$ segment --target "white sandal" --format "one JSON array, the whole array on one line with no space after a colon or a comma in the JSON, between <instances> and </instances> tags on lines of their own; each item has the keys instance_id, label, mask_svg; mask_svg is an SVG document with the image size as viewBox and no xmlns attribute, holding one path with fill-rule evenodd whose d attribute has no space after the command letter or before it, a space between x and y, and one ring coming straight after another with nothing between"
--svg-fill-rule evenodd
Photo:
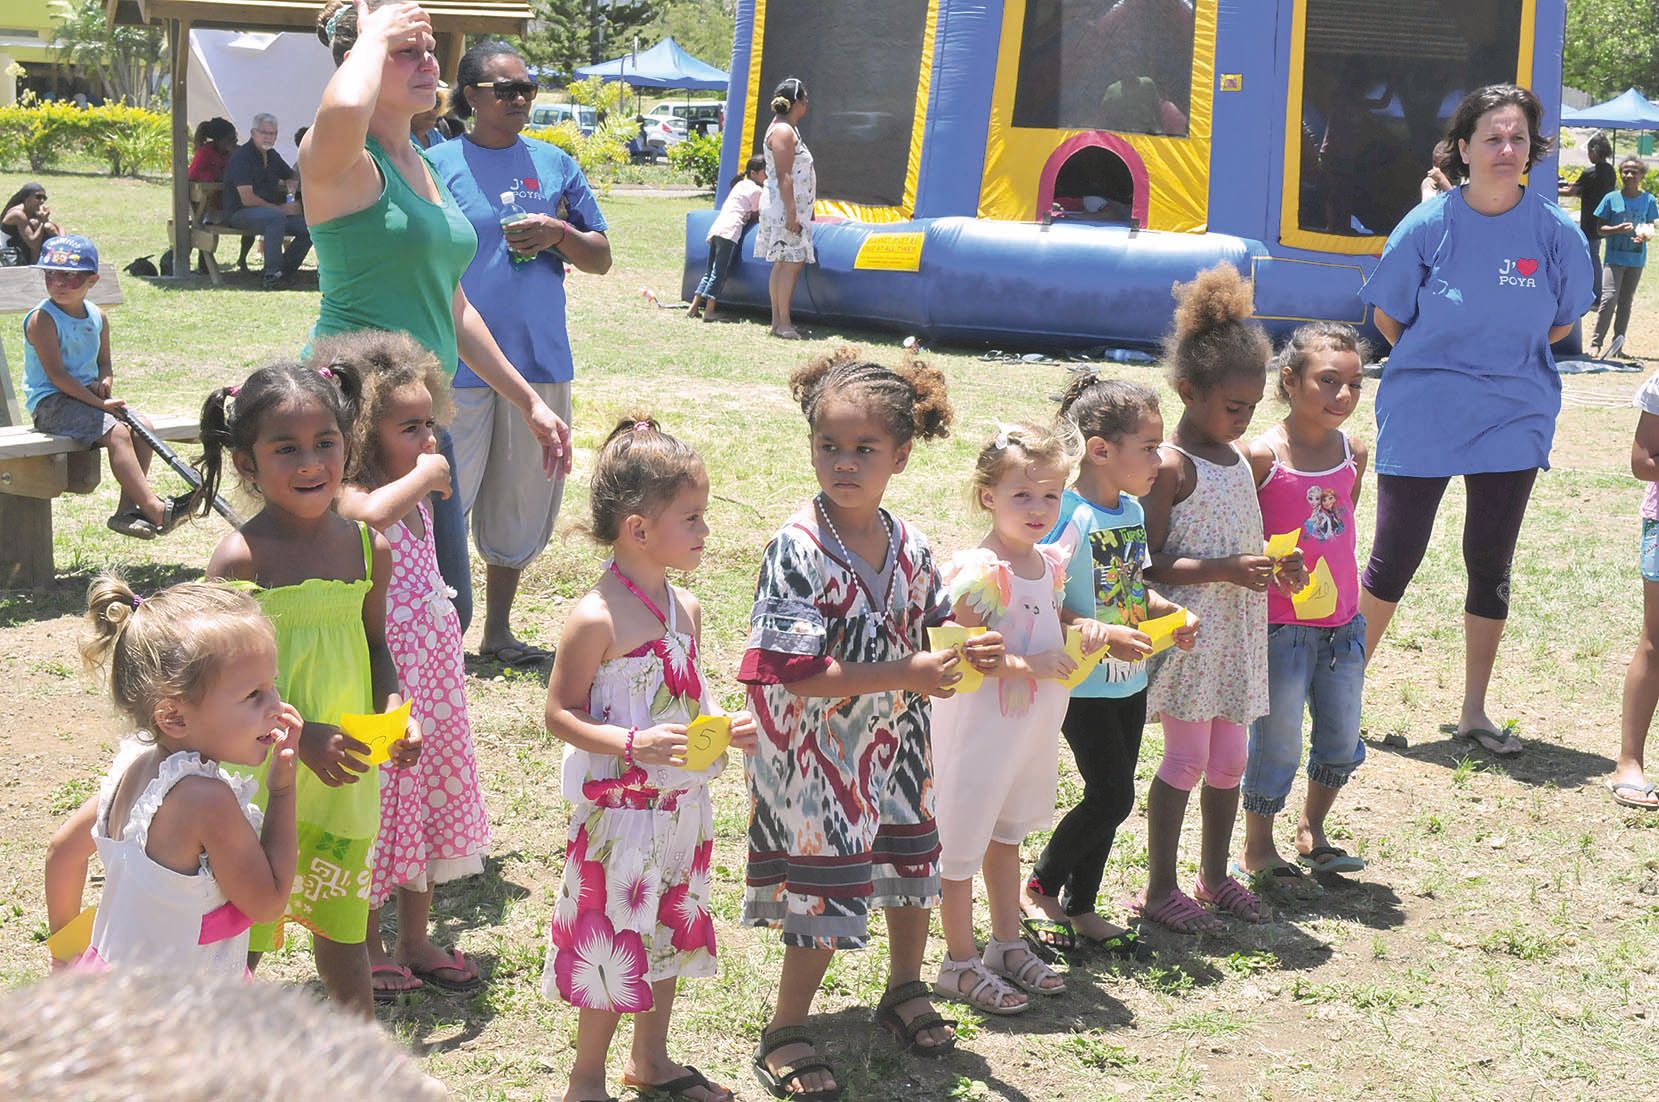
<instances>
[{"instance_id":1,"label":"white sandal","mask_svg":"<svg viewBox=\"0 0 1659 1102\"><path fill-rule=\"evenodd\" d=\"M1027 993L1045 996L1056 996L1065 992L1066 986L1064 979L1040 959L1022 939L1004 941L990 939L981 958L988 970ZM1007 954L1016 951L1025 954L1025 963L1015 968L1009 968L1006 960ZM1044 981L1052 978L1062 981L1056 986L1043 986Z\"/></svg>"},{"instance_id":2,"label":"white sandal","mask_svg":"<svg viewBox=\"0 0 1659 1102\"><path fill-rule=\"evenodd\" d=\"M934 991L943 998L969 1005L982 1012L993 1015L1010 1016L1025 1012L1032 1006L1029 1000L1010 1006L1003 1005L1001 1000L1010 995L1019 995L1018 991L989 970L981 957L975 957L965 961L954 960L947 955L942 961L934 986ZM973 986L966 992L961 990L960 979L968 974L976 978Z\"/></svg>"}]
</instances>

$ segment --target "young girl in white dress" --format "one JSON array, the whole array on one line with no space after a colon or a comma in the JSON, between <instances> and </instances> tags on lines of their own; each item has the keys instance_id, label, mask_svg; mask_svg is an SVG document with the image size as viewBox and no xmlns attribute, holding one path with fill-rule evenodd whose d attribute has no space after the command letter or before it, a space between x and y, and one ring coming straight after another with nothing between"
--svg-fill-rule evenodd
<instances>
[{"instance_id":1,"label":"young girl in white dress","mask_svg":"<svg viewBox=\"0 0 1659 1102\"><path fill-rule=\"evenodd\" d=\"M1020 938L1020 845L1030 832L1050 826L1055 808L1059 732L1069 696L1060 679L1076 669L1066 650L1060 609L1070 548L1038 544L1057 523L1064 489L1076 458L1071 439L1032 423L1004 426L980 451L971 485L975 504L991 516L991 529L978 547L956 553L944 569L955 623L1000 631L1005 645L1003 664L978 690L933 702L934 777L942 886L940 916L948 946L934 986L937 993L997 1016L1029 1010L1029 993L1048 996L1064 993L1066 983ZM983 871L991 914L991 936L982 954L977 948L973 923L973 878Z\"/></svg>"},{"instance_id":2,"label":"young girl in white dress","mask_svg":"<svg viewBox=\"0 0 1659 1102\"><path fill-rule=\"evenodd\" d=\"M214 584L184 583L142 600L120 579L104 575L91 585L88 607L93 634L81 649L89 665L105 667L115 706L139 730L123 742L102 788L57 831L49 848L45 875L49 929L56 934L80 914L90 855L96 850L106 871L84 964L243 975L251 924L279 918L288 900L297 862L294 790L296 746L303 721L273 688L277 670L275 634L252 598ZM220 764L260 766L271 756L268 800L263 810L250 803L257 781L228 774Z\"/></svg>"},{"instance_id":3,"label":"young girl in white dress","mask_svg":"<svg viewBox=\"0 0 1659 1102\"><path fill-rule=\"evenodd\" d=\"M709 879L714 827L708 783L725 767L724 754L696 770L688 765L688 727L698 716L718 713L699 663L701 607L690 593L667 582L668 570L693 571L703 558L709 485L702 460L643 413L620 421L600 451L591 486L592 535L612 549L612 562L567 618L547 691L548 730L567 744L562 770L563 795L575 805L568 829L565 867L543 975L543 993L578 1008L577 1049L565 1101L606 1099L606 1057L622 1013L637 1016L621 1083L649 1095L724 1102L733 1094L668 1056L668 1026L678 978L713 977L716 967ZM730 716L731 745L747 753L754 749L756 727L748 712Z\"/></svg>"}]
</instances>

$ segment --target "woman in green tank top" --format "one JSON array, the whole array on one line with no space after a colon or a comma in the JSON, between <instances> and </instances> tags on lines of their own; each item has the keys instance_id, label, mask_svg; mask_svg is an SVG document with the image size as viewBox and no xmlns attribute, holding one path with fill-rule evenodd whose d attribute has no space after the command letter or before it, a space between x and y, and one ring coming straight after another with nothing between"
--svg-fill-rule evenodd
<instances>
[{"instance_id":1,"label":"woman in green tank top","mask_svg":"<svg viewBox=\"0 0 1659 1102\"><path fill-rule=\"evenodd\" d=\"M430 350L452 376L459 360L521 412L541 445L543 469L549 478L562 478L571 469L570 431L505 357L461 287L460 280L477 247L472 228L410 140L410 119L435 104L438 75L430 18L417 4L386 0L328 0L317 18L318 37L330 48L338 68L325 89L314 122L300 146L299 164L306 183L306 211L316 249L322 305L313 336L367 328L405 331ZM434 498L434 528L442 575L458 592L456 603L465 630L472 610L464 517L453 491L445 501ZM454 464L453 448L444 448L446 458Z\"/></svg>"}]
</instances>

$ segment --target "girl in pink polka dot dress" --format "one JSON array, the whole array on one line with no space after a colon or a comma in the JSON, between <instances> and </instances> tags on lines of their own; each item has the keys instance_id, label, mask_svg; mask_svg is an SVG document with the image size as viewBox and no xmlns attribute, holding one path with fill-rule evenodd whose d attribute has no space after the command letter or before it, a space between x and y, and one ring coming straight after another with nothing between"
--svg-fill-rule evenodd
<instances>
[{"instance_id":1,"label":"girl in pink polka dot dress","mask_svg":"<svg viewBox=\"0 0 1659 1102\"><path fill-rule=\"evenodd\" d=\"M403 770L382 765L380 830L372 854L368 944L375 998L384 1001L429 984L446 990L469 991L481 982L475 965L456 949L440 949L429 940L429 909L436 884L481 872L491 836L479 784L465 696L462 636L459 620L437 566L427 498L433 491L447 496L451 489L449 465L436 451L433 425L449 408L448 388L435 359L405 334L365 331L320 340L313 353L319 364L350 363L364 379L353 444L354 470L338 504L341 514L380 529L392 546L394 565L387 592L386 637L400 683L421 725L424 746L419 764ZM379 935L379 908L396 896L398 914L397 941L389 950Z\"/></svg>"}]
</instances>

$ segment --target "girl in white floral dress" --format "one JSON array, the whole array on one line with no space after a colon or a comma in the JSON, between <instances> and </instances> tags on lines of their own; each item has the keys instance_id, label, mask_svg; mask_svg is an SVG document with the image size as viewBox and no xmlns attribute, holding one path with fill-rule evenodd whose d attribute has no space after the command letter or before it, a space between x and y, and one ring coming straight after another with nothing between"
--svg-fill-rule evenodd
<instances>
[{"instance_id":1,"label":"girl in white floral dress","mask_svg":"<svg viewBox=\"0 0 1659 1102\"><path fill-rule=\"evenodd\" d=\"M568 832L565 870L553 918L542 992L580 1009L576 1054L566 1100L606 1099L606 1056L621 1014L636 1014L633 1040L621 1082L640 1091L708 1102L731 1098L731 1092L668 1057L667 1034L677 978L714 976L716 964L708 882L714 827L708 784L724 767L723 754L701 770L688 768L688 727L696 717L716 712L698 662L701 610L693 595L668 583L667 571L696 569L709 531L703 516L709 497L708 478L696 453L643 415L620 421L600 452L591 489L592 534L613 549L613 560L567 619L548 689L549 731L567 743L562 770L563 795L574 804ZM746 712L730 716L731 745L752 752L756 726Z\"/></svg>"},{"instance_id":2,"label":"girl in white floral dress","mask_svg":"<svg viewBox=\"0 0 1659 1102\"><path fill-rule=\"evenodd\" d=\"M1252 468L1235 443L1244 434L1262 397L1271 345L1262 327L1248 320L1254 310L1250 287L1230 265L1221 264L1180 288L1171 353L1171 379L1185 410L1160 455L1160 468L1152 489L1142 500L1152 565L1145 573L1163 596L1201 618L1204 629L1192 651L1170 651L1152 661L1147 712L1161 715L1165 753L1147 796L1149 886L1132 908L1144 918L1181 933L1211 932L1223 926L1198 903L1252 923L1264 918L1259 900L1228 873L1228 856L1246 758L1248 725L1268 711L1266 589L1272 584L1294 594L1305 582L1299 551L1279 561L1266 557ZM1202 848L1193 898L1176 887L1176 851L1190 793L1202 778Z\"/></svg>"},{"instance_id":3,"label":"girl in white floral dress","mask_svg":"<svg viewBox=\"0 0 1659 1102\"><path fill-rule=\"evenodd\" d=\"M800 136L799 125L809 107L806 87L799 78L791 77L778 84L771 102L774 117L767 129L763 145L766 175L755 248L755 258L772 263L769 285L773 335L785 339L800 339L791 319L790 307L793 290L805 264L815 261L813 241L813 212L816 196L816 173L811 153Z\"/></svg>"}]
</instances>

